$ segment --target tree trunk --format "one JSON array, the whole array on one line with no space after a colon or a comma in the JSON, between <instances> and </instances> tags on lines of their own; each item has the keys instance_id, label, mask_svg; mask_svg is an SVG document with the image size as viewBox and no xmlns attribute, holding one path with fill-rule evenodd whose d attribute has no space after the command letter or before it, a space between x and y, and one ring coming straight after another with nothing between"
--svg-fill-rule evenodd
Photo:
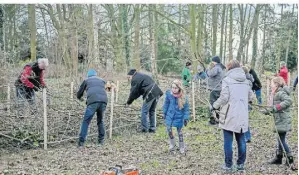
<instances>
[{"instance_id":1,"label":"tree trunk","mask_svg":"<svg viewBox=\"0 0 299 175\"><path fill-rule=\"evenodd\" d=\"M246 37L245 38L245 34L244 33L244 37L240 38L241 39L239 45L238 51L237 54L237 58L240 62L241 58L241 56L243 52L244 47L245 47L249 40L253 29L256 24L257 26L257 20L259 16L259 13L261 5L259 3L256 7L254 15L252 21L250 25L249 31Z\"/></svg>"},{"instance_id":2,"label":"tree trunk","mask_svg":"<svg viewBox=\"0 0 299 175\"><path fill-rule=\"evenodd\" d=\"M29 19L28 23L29 21L30 38L30 47L31 57L31 61L37 60L36 59L36 24L35 9L35 5L33 4L29 4L28 7L28 16L29 14L28 19Z\"/></svg>"},{"instance_id":3,"label":"tree trunk","mask_svg":"<svg viewBox=\"0 0 299 175\"><path fill-rule=\"evenodd\" d=\"M221 32L220 47L220 55L219 53L221 60L222 58L222 63L223 61L223 34L224 30L225 16L226 6L224 3L222 11L222 17L221 28Z\"/></svg>"},{"instance_id":4,"label":"tree trunk","mask_svg":"<svg viewBox=\"0 0 299 175\"><path fill-rule=\"evenodd\" d=\"M213 34L211 35L213 35L212 42L212 55L216 55L217 38L217 34L218 18L218 6L217 4L213 4L212 7L212 14L213 14L212 18L212 22L213 30L212 29Z\"/></svg>"},{"instance_id":5,"label":"tree trunk","mask_svg":"<svg viewBox=\"0 0 299 175\"><path fill-rule=\"evenodd\" d=\"M291 38L292 30L291 26L290 25L291 22L293 18L294 12L295 3L294 5L293 3L292 13L288 23L289 24L288 28L289 28L288 34L287 38L288 36L287 45L285 56L286 67L288 64L288 60L289 46Z\"/></svg>"},{"instance_id":6,"label":"tree trunk","mask_svg":"<svg viewBox=\"0 0 299 175\"><path fill-rule=\"evenodd\" d=\"M94 24L93 20L94 22L93 13L93 4L89 4L88 7L88 26L87 30L88 42L88 61L93 61L91 62L95 61L94 58L94 44L95 46L94 37Z\"/></svg>"},{"instance_id":7,"label":"tree trunk","mask_svg":"<svg viewBox=\"0 0 299 175\"><path fill-rule=\"evenodd\" d=\"M122 29L123 37L123 42L125 51L125 55L126 63L127 67L131 67L130 55L129 38L128 20L128 18L127 5L121 5L122 15L122 22L123 26L122 27L123 31Z\"/></svg>"},{"instance_id":8,"label":"tree trunk","mask_svg":"<svg viewBox=\"0 0 299 175\"><path fill-rule=\"evenodd\" d=\"M266 24L267 19L266 21L267 17L266 18L267 10L267 6L265 6L264 13L264 17L263 32L263 42L262 47L263 45L262 51L262 55L260 59L261 64L260 65L260 73L263 73L264 71L265 56L266 44L265 42L266 38L266 34L267 24L266 26L267 22Z\"/></svg>"},{"instance_id":9,"label":"tree trunk","mask_svg":"<svg viewBox=\"0 0 299 175\"><path fill-rule=\"evenodd\" d=\"M278 35L279 40L278 51L276 55L277 55L276 62L276 71L279 71L280 69L280 63L281 59L280 56L281 58L282 43L282 38L283 28L282 30L283 26L282 27L283 22L282 24L283 18L283 3L281 6L281 16L280 27L280 31L279 29L280 33Z\"/></svg>"},{"instance_id":10,"label":"tree trunk","mask_svg":"<svg viewBox=\"0 0 299 175\"><path fill-rule=\"evenodd\" d=\"M132 63L133 67L137 69L138 70L140 70L140 47L139 41L140 37L140 5L138 4L136 4L134 10L135 19L134 34L134 51Z\"/></svg>"},{"instance_id":11,"label":"tree trunk","mask_svg":"<svg viewBox=\"0 0 299 175\"><path fill-rule=\"evenodd\" d=\"M225 24L225 35L224 33L225 38L224 41L225 39L224 44L224 51L223 56L224 54L223 60L223 64L227 65L226 64L226 60L227 54L226 55L227 41L227 30L228 24L227 26L228 21L228 17L229 13L227 11L226 15Z\"/></svg>"},{"instance_id":12,"label":"tree trunk","mask_svg":"<svg viewBox=\"0 0 299 175\"><path fill-rule=\"evenodd\" d=\"M190 22L191 22L190 25L190 40L191 48L192 60L195 60L195 55L194 55L196 52L196 35L195 37L196 33L195 34L196 30L196 24L195 15L196 17L195 12L195 4L191 4L190 6L189 4L189 8Z\"/></svg>"},{"instance_id":13,"label":"tree trunk","mask_svg":"<svg viewBox=\"0 0 299 175\"><path fill-rule=\"evenodd\" d=\"M155 5L149 5L149 31L150 37L151 53L150 57L151 59L151 69L153 77L154 80L157 81L157 68L156 61L155 38L155 30L154 28L156 27L155 24L154 12L153 11Z\"/></svg>"},{"instance_id":14,"label":"tree trunk","mask_svg":"<svg viewBox=\"0 0 299 175\"><path fill-rule=\"evenodd\" d=\"M43 24L44 24L46 35L47 47L48 49L50 45L49 44L49 38L48 29L45 16L45 13L43 9L41 9L42 16L43 20ZM46 55L47 58L48 56L47 51L45 51Z\"/></svg>"},{"instance_id":15,"label":"tree trunk","mask_svg":"<svg viewBox=\"0 0 299 175\"><path fill-rule=\"evenodd\" d=\"M199 55L203 55L203 39L204 31L203 33L204 23L204 9L205 5L201 4L203 5L198 5L199 10L198 11L198 19L197 36L197 51ZM197 61L196 63L198 63Z\"/></svg>"},{"instance_id":16,"label":"tree trunk","mask_svg":"<svg viewBox=\"0 0 299 175\"><path fill-rule=\"evenodd\" d=\"M254 25L253 38L252 51L251 66L254 70L255 69L255 65L257 57L258 43L258 22L259 18L255 19L257 20L255 27Z\"/></svg>"},{"instance_id":17,"label":"tree trunk","mask_svg":"<svg viewBox=\"0 0 299 175\"><path fill-rule=\"evenodd\" d=\"M233 13L232 4L230 4L230 13L229 17L230 15L230 21L229 19L230 23L230 27L229 32L230 30L229 37L229 60L233 60L233 51L232 47L233 41L232 37L233 35Z\"/></svg>"},{"instance_id":18,"label":"tree trunk","mask_svg":"<svg viewBox=\"0 0 299 175\"><path fill-rule=\"evenodd\" d=\"M71 49L72 67L72 76L78 77L78 41L77 32L76 11L76 5L69 5L70 9L70 24L71 38L71 42L70 47L71 45L70 51Z\"/></svg>"}]
</instances>

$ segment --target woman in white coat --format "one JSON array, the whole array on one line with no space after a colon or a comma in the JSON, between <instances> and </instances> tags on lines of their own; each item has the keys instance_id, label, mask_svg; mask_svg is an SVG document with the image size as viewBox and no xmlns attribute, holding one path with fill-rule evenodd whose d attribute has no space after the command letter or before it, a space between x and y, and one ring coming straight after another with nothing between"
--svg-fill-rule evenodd
<instances>
[{"instance_id":1,"label":"woman in white coat","mask_svg":"<svg viewBox=\"0 0 299 175\"><path fill-rule=\"evenodd\" d=\"M252 99L253 92L252 94L251 88L243 70L237 60L231 60L227 65L227 72L222 82L222 88L220 96L212 105L214 111L215 110L220 109L219 127L223 129L224 141L225 164L222 168L226 170L232 170L233 166L233 152L232 147L233 139L233 135L235 135L238 147L238 152L237 167L236 165L238 171L244 171L244 165L246 158L246 148L245 133L248 129L248 104Z\"/></svg>"}]
</instances>

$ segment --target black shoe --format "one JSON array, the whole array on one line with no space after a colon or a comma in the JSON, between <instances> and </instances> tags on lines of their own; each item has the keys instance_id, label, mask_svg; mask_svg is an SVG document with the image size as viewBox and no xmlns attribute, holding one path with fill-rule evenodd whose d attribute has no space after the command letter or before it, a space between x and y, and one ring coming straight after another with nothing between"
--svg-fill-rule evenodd
<instances>
[{"instance_id":1,"label":"black shoe","mask_svg":"<svg viewBox=\"0 0 299 175\"><path fill-rule=\"evenodd\" d=\"M246 143L251 143L251 140L247 140Z\"/></svg>"},{"instance_id":2,"label":"black shoe","mask_svg":"<svg viewBox=\"0 0 299 175\"><path fill-rule=\"evenodd\" d=\"M209 120L208 125L213 125L213 126L217 124L217 122L215 121L210 121Z\"/></svg>"},{"instance_id":3,"label":"black shoe","mask_svg":"<svg viewBox=\"0 0 299 175\"><path fill-rule=\"evenodd\" d=\"M155 133L156 131L152 129L149 129L149 133Z\"/></svg>"},{"instance_id":4,"label":"black shoe","mask_svg":"<svg viewBox=\"0 0 299 175\"><path fill-rule=\"evenodd\" d=\"M293 164L294 160L293 156L287 156L286 165L288 166L292 164Z\"/></svg>"},{"instance_id":5,"label":"black shoe","mask_svg":"<svg viewBox=\"0 0 299 175\"><path fill-rule=\"evenodd\" d=\"M277 155L276 156L273 160L272 160L268 163L272 164L282 164L282 161L283 155L279 155L281 154Z\"/></svg>"},{"instance_id":6,"label":"black shoe","mask_svg":"<svg viewBox=\"0 0 299 175\"><path fill-rule=\"evenodd\" d=\"M143 133L147 133L149 131L145 129L140 129L142 130L138 130L138 132Z\"/></svg>"}]
</instances>

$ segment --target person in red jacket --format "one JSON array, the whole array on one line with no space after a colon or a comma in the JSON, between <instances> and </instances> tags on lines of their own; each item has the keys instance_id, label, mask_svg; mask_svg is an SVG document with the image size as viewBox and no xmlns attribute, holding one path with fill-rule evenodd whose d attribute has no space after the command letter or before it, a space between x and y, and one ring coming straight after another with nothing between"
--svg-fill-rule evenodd
<instances>
[{"instance_id":1,"label":"person in red jacket","mask_svg":"<svg viewBox=\"0 0 299 175\"><path fill-rule=\"evenodd\" d=\"M281 76L284 80L287 85L288 83L288 70L286 66L286 63L283 61L281 61L280 64L280 68L281 68L278 74L275 75L277 76Z\"/></svg>"},{"instance_id":2,"label":"person in red jacket","mask_svg":"<svg viewBox=\"0 0 299 175\"><path fill-rule=\"evenodd\" d=\"M19 76L15 83L16 88L16 92L18 100L22 102L23 105L23 101L27 100L31 105L35 103L35 91L37 91L41 88L45 87L46 85L44 81L44 72L46 68L49 64L47 58L41 58L36 61L37 62L27 63L24 67L22 72Z\"/></svg>"}]
</instances>

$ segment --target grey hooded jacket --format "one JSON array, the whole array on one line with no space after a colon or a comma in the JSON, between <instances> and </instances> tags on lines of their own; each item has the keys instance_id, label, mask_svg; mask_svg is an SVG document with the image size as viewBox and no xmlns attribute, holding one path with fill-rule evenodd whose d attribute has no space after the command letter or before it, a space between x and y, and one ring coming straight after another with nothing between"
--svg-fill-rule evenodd
<instances>
[{"instance_id":1,"label":"grey hooded jacket","mask_svg":"<svg viewBox=\"0 0 299 175\"><path fill-rule=\"evenodd\" d=\"M221 89L221 82L225 73L224 71L225 67L223 64L219 63L217 64L212 68L207 70L208 81L207 79L208 89L211 90L220 91Z\"/></svg>"}]
</instances>

